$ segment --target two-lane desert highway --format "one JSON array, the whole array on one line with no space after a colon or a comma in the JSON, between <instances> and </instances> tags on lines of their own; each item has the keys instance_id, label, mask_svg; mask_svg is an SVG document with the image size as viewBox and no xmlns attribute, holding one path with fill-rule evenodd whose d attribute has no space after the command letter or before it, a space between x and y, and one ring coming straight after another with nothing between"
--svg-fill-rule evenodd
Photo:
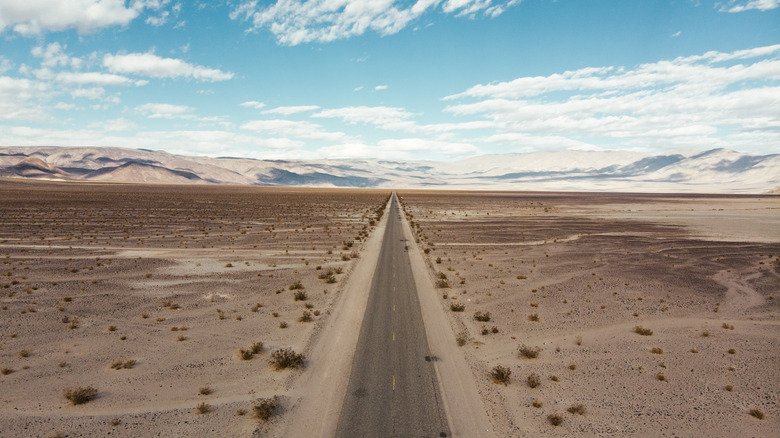
<instances>
[{"instance_id":1,"label":"two-lane desert highway","mask_svg":"<svg viewBox=\"0 0 780 438\"><path fill-rule=\"evenodd\" d=\"M450 433L429 349L417 294L403 233L401 210L397 197L393 195L378 264L374 275L364 319L361 327L347 390L337 428L337 437L448 437Z\"/></svg>"}]
</instances>

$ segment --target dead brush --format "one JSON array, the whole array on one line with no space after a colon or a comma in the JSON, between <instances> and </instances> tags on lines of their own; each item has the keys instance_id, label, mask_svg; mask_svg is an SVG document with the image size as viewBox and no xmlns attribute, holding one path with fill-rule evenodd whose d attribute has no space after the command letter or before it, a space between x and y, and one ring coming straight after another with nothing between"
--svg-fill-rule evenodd
<instances>
[{"instance_id":1,"label":"dead brush","mask_svg":"<svg viewBox=\"0 0 780 438\"><path fill-rule=\"evenodd\" d=\"M289 368L296 368L303 367L305 356L301 353L296 353L290 348L276 349L271 355L270 364L277 370Z\"/></svg>"},{"instance_id":2,"label":"dead brush","mask_svg":"<svg viewBox=\"0 0 780 438\"><path fill-rule=\"evenodd\" d=\"M634 327L633 331L638 334L644 336L649 336L653 334L653 330L649 329L638 325Z\"/></svg>"},{"instance_id":3,"label":"dead brush","mask_svg":"<svg viewBox=\"0 0 780 438\"><path fill-rule=\"evenodd\" d=\"M271 398L266 398L257 400L253 406L252 409L256 418L263 422L267 421L276 411L279 407L279 401L278 396L275 396Z\"/></svg>"},{"instance_id":4,"label":"dead brush","mask_svg":"<svg viewBox=\"0 0 780 438\"><path fill-rule=\"evenodd\" d=\"M518 354L522 357L529 359L534 359L538 357L540 353L540 347L533 347L523 344L518 347Z\"/></svg>"},{"instance_id":5,"label":"dead brush","mask_svg":"<svg viewBox=\"0 0 780 438\"><path fill-rule=\"evenodd\" d=\"M495 383L505 384L505 386L510 383L511 373L511 369L504 367L500 365L497 365L491 370L490 375Z\"/></svg>"},{"instance_id":6,"label":"dead brush","mask_svg":"<svg viewBox=\"0 0 780 438\"><path fill-rule=\"evenodd\" d=\"M527 376L526 381L527 385L531 388L535 388L539 386L541 383L541 379L539 375L535 373L531 373L531 374Z\"/></svg>"},{"instance_id":7,"label":"dead brush","mask_svg":"<svg viewBox=\"0 0 780 438\"><path fill-rule=\"evenodd\" d=\"M91 386L82 387L69 388L64 391L64 395L66 399L70 401L73 405L77 405L84 404L96 398L98 392L97 389Z\"/></svg>"},{"instance_id":8,"label":"dead brush","mask_svg":"<svg viewBox=\"0 0 780 438\"><path fill-rule=\"evenodd\" d=\"M568 412L572 414L583 415L584 415L586 411L586 407L582 404L574 404L567 408Z\"/></svg>"},{"instance_id":9,"label":"dead brush","mask_svg":"<svg viewBox=\"0 0 780 438\"><path fill-rule=\"evenodd\" d=\"M474 319L480 322L486 322L490 321L491 316L490 312L484 312L477 311L474 315Z\"/></svg>"}]
</instances>

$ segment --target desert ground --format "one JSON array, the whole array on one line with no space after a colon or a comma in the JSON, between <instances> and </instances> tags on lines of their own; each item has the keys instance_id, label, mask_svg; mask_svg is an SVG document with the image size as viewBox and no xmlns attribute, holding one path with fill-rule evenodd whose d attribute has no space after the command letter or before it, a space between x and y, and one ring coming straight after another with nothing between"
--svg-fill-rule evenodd
<instances>
[{"instance_id":1,"label":"desert ground","mask_svg":"<svg viewBox=\"0 0 780 438\"><path fill-rule=\"evenodd\" d=\"M398 191L426 263L442 310L446 313L473 375L496 436L776 436L780 426L780 198L773 196L726 196Z\"/></svg>"},{"instance_id":2,"label":"desert ground","mask_svg":"<svg viewBox=\"0 0 780 438\"><path fill-rule=\"evenodd\" d=\"M0 428L5 436L333 436L387 219L389 191L82 183L0 180L0 200ZM780 428L780 197L486 192L400 191L408 248L426 331L453 436L774 436ZM94 397L79 405L66 397L67 390L94 388ZM292 367L279 369L271 361L283 349L290 349Z\"/></svg>"},{"instance_id":3,"label":"desert ground","mask_svg":"<svg viewBox=\"0 0 780 438\"><path fill-rule=\"evenodd\" d=\"M36 182L0 180L0 386L0 434L5 437L56 436L260 436L279 434L296 399L290 392L310 362L308 353L360 257L363 246L378 224L390 191ZM288 348L305 357L302 367L276 370L269 362L274 351ZM65 398L66 389L95 388L94 399L78 405ZM254 407L276 396L277 409L265 422L256 417Z\"/></svg>"}]
</instances>

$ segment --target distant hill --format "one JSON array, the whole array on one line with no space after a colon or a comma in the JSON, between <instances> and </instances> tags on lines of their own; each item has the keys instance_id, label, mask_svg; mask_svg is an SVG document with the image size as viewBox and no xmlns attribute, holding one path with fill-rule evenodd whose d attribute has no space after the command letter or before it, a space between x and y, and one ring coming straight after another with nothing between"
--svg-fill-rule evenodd
<instances>
[{"instance_id":1,"label":"distant hill","mask_svg":"<svg viewBox=\"0 0 780 438\"><path fill-rule=\"evenodd\" d=\"M780 189L780 154L754 155L723 149L704 151L681 151L657 156L627 151L568 151L485 155L449 162L363 159L329 160L263 160L223 157L219 158L175 155L162 151L101 147L0 147L0 177L50 179L79 181L261 185L269 186L348 187L519 190L736 193L778 193Z\"/></svg>"}]
</instances>

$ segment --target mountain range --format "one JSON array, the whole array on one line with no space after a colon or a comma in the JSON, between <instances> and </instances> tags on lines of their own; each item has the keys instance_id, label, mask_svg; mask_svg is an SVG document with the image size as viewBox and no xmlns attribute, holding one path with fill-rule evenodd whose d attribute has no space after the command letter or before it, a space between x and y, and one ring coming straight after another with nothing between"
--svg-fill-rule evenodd
<instances>
[{"instance_id":1,"label":"mountain range","mask_svg":"<svg viewBox=\"0 0 780 438\"><path fill-rule=\"evenodd\" d=\"M721 149L702 151L679 151L658 155L624 151L564 151L483 155L449 162L366 159L292 160L264 160L244 158L176 155L163 151L106 147L0 147L0 177L48 179L70 181L223 184L277 186L446 189L656 192L671 193L780 193L780 154L756 155Z\"/></svg>"}]
</instances>

